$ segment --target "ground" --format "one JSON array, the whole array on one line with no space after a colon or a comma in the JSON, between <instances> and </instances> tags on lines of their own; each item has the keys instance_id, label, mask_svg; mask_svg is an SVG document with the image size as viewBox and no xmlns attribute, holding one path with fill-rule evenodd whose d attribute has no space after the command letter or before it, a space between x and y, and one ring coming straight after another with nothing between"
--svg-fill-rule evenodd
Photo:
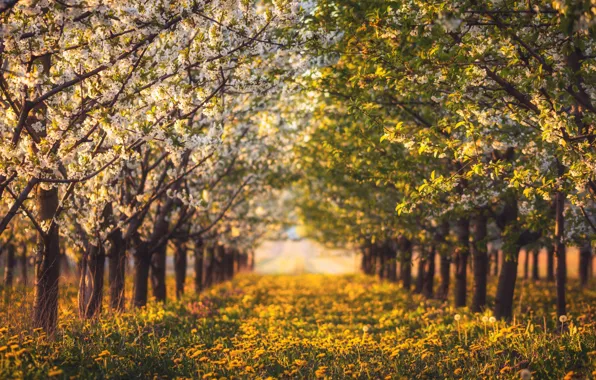
<instances>
[{"instance_id":1,"label":"ground","mask_svg":"<svg viewBox=\"0 0 596 380\"><path fill-rule=\"evenodd\" d=\"M437 300L428 301L417 295L410 295L398 286L360 275L265 275L243 274L234 280L211 289L198 296L189 294L180 302L168 302L165 306L152 303L146 309L117 315L104 314L100 321L80 322L72 312L74 289L66 289L63 295L59 331L54 339L47 339L41 331L27 330L26 324L15 319L0 330L0 378L42 377L121 378L266 378L270 376L277 378L427 378L519 378L521 369L529 369L536 379L590 376L595 369L596 339L596 309L592 307L596 294L591 291L577 292L573 282L568 326L563 328L552 312L553 305L547 291L553 284L520 283L516 304L516 319L510 323L489 321L488 314L473 314L464 309L456 310ZM11 302L13 316L20 312L19 300ZM489 291L494 292L494 278Z\"/></svg>"}]
</instances>

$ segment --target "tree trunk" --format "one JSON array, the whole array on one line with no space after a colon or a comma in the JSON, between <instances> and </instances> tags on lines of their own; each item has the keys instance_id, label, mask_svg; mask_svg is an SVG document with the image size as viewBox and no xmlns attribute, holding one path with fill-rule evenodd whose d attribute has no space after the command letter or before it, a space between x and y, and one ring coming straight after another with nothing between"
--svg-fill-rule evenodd
<instances>
[{"instance_id":1,"label":"tree trunk","mask_svg":"<svg viewBox=\"0 0 596 380\"><path fill-rule=\"evenodd\" d=\"M371 275L376 276L378 272L378 253L376 249L376 245L372 244L370 248L370 265Z\"/></svg>"},{"instance_id":2,"label":"tree trunk","mask_svg":"<svg viewBox=\"0 0 596 380\"><path fill-rule=\"evenodd\" d=\"M228 266L227 280L229 280L233 279L234 275L236 274L236 270L237 252L235 248L232 248L226 251L228 254L229 265Z\"/></svg>"},{"instance_id":3,"label":"tree trunk","mask_svg":"<svg viewBox=\"0 0 596 380\"><path fill-rule=\"evenodd\" d=\"M83 263L86 267L82 268L83 272L80 280L79 293L79 314L81 318L92 318L100 315L102 307L105 263L105 250L103 246L93 244L89 244Z\"/></svg>"},{"instance_id":4,"label":"tree trunk","mask_svg":"<svg viewBox=\"0 0 596 380\"><path fill-rule=\"evenodd\" d=\"M187 246L185 242L180 242L175 245L175 256L174 260L176 285L176 298L179 300L184 293L184 289L186 277L187 269Z\"/></svg>"},{"instance_id":5,"label":"tree trunk","mask_svg":"<svg viewBox=\"0 0 596 380\"><path fill-rule=\"evenodd\" d=\"M498 276L499 274L499 262L500 262L499 258L500 254L498 249L495 249L493 253L493 262L494 266L493 267L493 274L494 276Z\"/></svg>"},{"instance_id":6,"label":"tree trunk","mask_svg":"<svg viewBox=\"0 0 596 380\"><path fill-rule=\"evenodd\" d=\"M424 284L424 278L426 262L426 259L423 247L419 247L419 256L416 281L414 293L418 294L422 293L423 288Z\"/></svg>"},{"instance_id":7,"label":"tree trunk","mask_svg":"<svg viewBox=\"0 0 596 380\"><path fill-rule=\"evenodd\" d=\"M450 284L451 266L451 249L447 241L447 237L450 231L450 225L448 220L444 220L437 232L437 248L440 260L439 265L440 265L439 270L441 281L437 293L438 299L445 300L448 298Z\"/></svg>"},{"instance_id":8,"label":"tree trunk","mask_svg":"<svg viewBox=\"0 0 596 380\"><path fill-rule=\"evenodd\" d=\"M114 310L123 311L125 306L125 281L126 259L126 242L124 241L122 231L118 228L108 236L111 246L108 254L109 260L108 262L109 270L110 309Z\"/></svg>"},{"instance_id":9,"label":"tree trunk","mask_svg":"<svg viewBox=\"0 0 596 380\"><path fill-rule=\"evenodd\" d=\"M233 270L233 276L235 276L240 272L241 266L241 254L239 250L235 248L234 247L233 254L234 263Z\"/></svg>"},{"instance_id":10,"label":"tree trunk","mask_svg":"<svg viewBox=\"0 0 596 380\"><path fill-rule=\"evenodd\" d=\"M443 252L440 257L440 272L441 282L438 293L438 297L443 300L447 299L449 292L450 283L451 265L451 261L450 256Z\"/></svg>"},{"instance_id":11,"label":"tree trunk","mask_svg":"<svg viewBox=\"0 0 596 380\"><path fill-rule=\"evenodd\" d=\"M362 247L361 251L361 255L360 270L365 274L369 274L368 271L368 247Z\"/></svg>"},{"instance_id":12,"label":"tree trunk","mask_svg":"<svg viewBox=\"0 0 596 380\"><path fill-rule=\"evenodd\" d=\"M172 198L167 198L167 200L161 204L156 215L153 230L149 240L149 244L151 254L150 277L152 287L153 295L158 302L166 302L166 286L165 282L166 276L166 259L168 240L163 238L169 233L169 223L168 216L173 207L175 202Z\"/></svg>"},{"instance_id":13,"label":"tree trunk","mask_svg":"<svg viewBox=\"0 0 596 380\"><path fill-rule=\"evenodd\" d=\"M478 212L473 218L473 225L472 244L474 264L474 282L475 282L472 306L472 312L481 312L486 306L487 281L488 267L487 236L487 218L482 212Z\"/></svg>"},{"instance_id":14,"label":"tree trunk","mask_svg":"<svg viewBox=\"0 0 596 380\"><path fill-rule=\"evenodd\" d=\"M203 259L205 247L198 239L195 243L194 249L195 259L194 263L195 277L194 281L195 291L198 295L202 291L203 285L203 267L204 257Z\"/></svg>"},{"instance_id":15,"label":"tree trunk","mask_svg":"<svg viewBox=\"0 0 596 380\"><path fill-rule=\"evenodd\" d=\"M424 279L423 290L423 295L427 298L432 298L433 296L434 281L435 271L436 249L435 245L433 243L430 250L427 262L427 267Z\"/></svg>"},{"instance_id":16,"label":"tree trunk","mask_svg":"<svg viewBox=\"0 0 596 380\"><path fill-rule=\"evenodd\" d=\"M16 265L15 248L14 244L8 244L6 247L6 263L4 277L4 285L7 291L9 291L12 289L14 276L14 269Z\"/></svg>"},{"instance_id":17,"label":"tree trunk","mask_svg":"<svg viewBox=\"0 0 596 380\"><path fill-rule=\"evenodd\" d=\"M411 269L412 271L412 244L410 240L404 237L400 238L400 276L402 283L403 288L410 291L412 279Z\"/></svg>"},{"instance_id":18,"label":"tree trunk","mask_svg":"<svg viewBox=\"0 0 596 380\"><path fill-rule=\"evenodd\" d=\"M217 254L216 253L217 262L216 260L218 271L217 269L218 277L217 283L222 283L226 281L227 269L227 265L226 267L228 257L226 253L226 248L222 245L218 245L216 250Z\"/></svg>"},{"instance_id":19,"label":"tree trunk","mask_svg":"<svg viewBox=\"0 0 596 380\"><path fill-rule=\"evenodd\" d=\"M33 322L34 326L38 328L43 328L50 336L54 333L57 320L60 265L59 228L57 224L44 235L38 235L38 245L36 255L35 286ZM38 215L41 221L48 223L52 220L57 210L58 204L58 189L54 187L47 190L39 186L37 191Z\"/></svg>"},{"instance_id":20,"label":"tree trunk","mask_svg":"<svg viewBox=\"0 0 596 380\"><path fill-rule=\"evenodd\" d=\"M533 263L532 264L532 278L535 282L539 280L539 258L540 250L541 249L537 248L532 251L532 259Z\"/></svg>"},{"instance_id":21,"label":"tree trunk","mask_svg":"<svg viewBox=\"0 0 596 380\"><path fill-rule=\"evenodd\" d=\"M387 266L387 279L392 282L396 282L397 280L396 255L396 251L391 241L388 241L385 246L385 251L387 259L386 258Z\"/></svg>"},{"instance_id":22,"label":"tree trunk","mask_svg":"<svg viewBox=\"0 0 596 380\"><path fill-rule=\"evenodd\" d=\"M529 269L530 259L531 253L529 249L526 249L525 252L524 262L524 266L523 271L524 269L523 277L525 280L529 279Z\"/></svg>"},{"instance_id":23,"label":"tree trunk","mask_svg":"<svg viewBox=\"0 0 596 380\"><path fill-rule=\"evenodd\" d=\"M369 245L366 249L366 274L370 275L374 275L374 264L375 266L374 257L374 253L372 245Z\"/></svg>"},{"instance_id":24,"label":"tree trunk","mask_svg":"<svg viewBox=\"0 0 596 380\"><path fill-rule=\"evenodd\" d=\"M555 200L556 204L555 225L555 255L557 259L556 284L557 294L557 316L566 315L566 296L565 292L567 271L566 264L566 249L564 241L564 217L565 195L562 191L557 191Z\"/></svg>"},{"instance_id":25,"label":"tree trunk","mask_svg":"<svg viewBox=\"0 0 596 380\"><path fill-rule=\"evenodd\" d=\"M225 277L226 271L225 266L226 262L225 249L222 245L218 245L215 250L215 262L214 260L216 270L215 271L216 275L215 277L215 281L217 284L221 283L225 281Z\"/></svg>"},{"instance_id":26,"label":"tree trunk","mask_svg":"<svg viewBox=\"0 0 596 380\"><path fill-rule=\"evenodd\" d=\"M589 241L580 247L579 256L579 269L580 285L582 288L586 286L588 282L589 276L589 268L591 264L591 259L592 249Z\"/></svg>"},{"instance_id":27,"label":"tree trunk","mask_svg":"<svg viewBox=\"0 0 596 380\"><path fill-rule=\"evenodd\" d=\"M469 253L469 218L459 218L457 225L457 237L458 245L456 249L455 256L456 272L455 277L456 281L455 286L455 307L462 307L466 305L467 285L467 264Z\"/></svg>"},{"instance_id":28,"label":"tree trunk","mask_svg":"<svg viewBox=\"0 0 596 380\"><path fill-rule=\"evenodd\" d=\"M207 245L205 251L205 259L207 263L205 273L205 288L208 288L212 286L214 282L215 260L215 249L212 245Z\"/></svg>"},{"instance_id":29,"label":"tree trunk","mask_svg":"<svg viewBox=\"0 0 596 380\"><path fill-rule=\"evenodd\" d=\"M547 276L546 278L547 282L553 282L555 281L554 270L554 246L555 245L551 244L547 246Z\"/></svg>"},{"instance_id":30,"label":"tree trunk","mask_svg":"<svg viewBox=\"0 0 596 380\"><path fill-rule=\"evenodd\" d=\"M166 302L166 286L165 282L166 276L166 261L167 243L165 243L156 249L151 258L150 272L150 276L153 294L157 302Z\"/></svg>"},{"instance_id":31,"label":"tree trunk","mask_svg":"<svg viewBox=\"0 0 596 380\"><path fill-rule=\"evenodd\" d=\"M249 257L247 253L248 252L243 251L241 254L241 262L240 269L238 269L242 272L246 272L248 269L248 261Z\"/></svg>"},{"instance_id":32,"label":"tree trunk","mask_svg":"<svg viewBox=\"0 0 596 380\"><path fill-rule=\"evenodd\" d=\"M27 288L28 282L28 266L27 247L24 243L23 245L22 252L20 258L21 274L23 287Z\"/></svg>"},{"instance_id":33,"label":"tree trunk","mask_svg":"<svg viewBox=\"0 0 596 380\"><path fill-rule=\"evenodd\" d=\"M384 279L385 271L385 266L386 264L385 259L386 257L382 246L378 244L376 244L374 248L375 250L378 262L377 270L377 274L380 279Z\"/></svg>"},{"instance_id":34,"label":"tree trunk","mask_svg":"<svg viewBox=\"0 0 596 380\"><path fill-rule=\"evenodd\" d=\"M147 301L149 276L149 270L151 263L151 258L148 243L142 240L138 245L134 257L134 268L135 266L134 280L133 303L135 307L142 307L146 305Z\"/></svg>"},{"instance_id":35,"label":"tree trunk","mask_svg":"<svg viewBox=\"0 0 596 380\"><path fill-rule=\"evenodd\" d=\"M499 319L511 320L513 309L513 301L515 285L517 277L517 267L519 252L519 246L513 245L508 249L504 246L502 254L502 262L497 289L495 304L495 317Z\"/></svg>"}]
</instances>

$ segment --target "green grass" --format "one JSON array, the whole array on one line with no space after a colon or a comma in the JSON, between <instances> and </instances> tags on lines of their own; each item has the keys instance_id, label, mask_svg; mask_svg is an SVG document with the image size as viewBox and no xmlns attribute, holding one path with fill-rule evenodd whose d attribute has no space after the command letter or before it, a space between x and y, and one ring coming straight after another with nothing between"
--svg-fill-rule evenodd
<instances>
[{"instance_id":1,"label":"green grass","mask_svg":"<svg viewBox=\"0 0 596 380\"><path fill-rule=\"evenodd\" d=\"M518 284L515 321L511 324L483 322L482 315L454 309L438 301L426 301L420 296L408 294L397 286L359 275L337 277L317 275L291 276L268 276L242 275L233 281L211 289L198 298L190 295L179 302L169 302L164 306L152 303L147 308L116 315L105 314L99 321L79 321L73 313L75 292L71 286L63 292L59 331L54 339L47 339L42 331L28 330L25 317L16 319L17 309L26 311L16 296L13 302L12 318L2 315L4 322L0 334L0 378L44 378L48 376L90 378L268 378L322 377L337 378L519 378L519 371L527 367L536 379L563 378L573 372L577 378L591 377L595 369L596 339L596 310L593 306L596 295L593 291L570 291L570 324L563 330L553 313L553 284ZM462 316L458 323L454 320L456 313ZM489 291L494 294L494 282Z\"/></svg>"}]
</instances>

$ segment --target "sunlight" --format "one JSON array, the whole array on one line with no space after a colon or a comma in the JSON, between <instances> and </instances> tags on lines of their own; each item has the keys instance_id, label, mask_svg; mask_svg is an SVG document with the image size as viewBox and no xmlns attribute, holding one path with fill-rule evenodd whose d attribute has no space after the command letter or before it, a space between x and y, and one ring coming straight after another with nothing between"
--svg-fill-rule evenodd
<instances>
[{"instance_id":1,"label":"sunlight","mask_svg":"<svg viewBox=\"0 0 596 380\"><path fill-rule=\"evenodd\" d=\"M355 252L345 249L329 249L317 242L309 239L266 241L255 250L255 272L262 274L304 274L308 273L329 274L346 274L358 272L358 264Z\"/></svg>"}]
</instances>

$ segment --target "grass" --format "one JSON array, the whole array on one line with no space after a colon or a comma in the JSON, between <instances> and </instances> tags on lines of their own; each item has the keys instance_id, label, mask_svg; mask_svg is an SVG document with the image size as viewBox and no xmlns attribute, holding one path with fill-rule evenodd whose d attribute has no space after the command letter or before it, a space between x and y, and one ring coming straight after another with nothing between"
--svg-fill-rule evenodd
<instances>
[{"instance_id":1,"label":"grass","mask_svg":"<svg viewBox=\"0 0 596 380\"><path fill-rule=\"evenodd\" d=\"M420 296L408 294L397 286L359 275L333 277L320 275L286 276L241 275L233 281L208 290L198 298L189 295L183 300L162 305L151 303L147 308L114 315L107 313L98 321L79 321L73 313L76 296L73 285L63 290L59 332L54 339L47 339L43 332L29 329L24 315L26 298L13 295L11 318L4 312L0 332L0 378L42 378L54 376L58 378L235 378L325 378L519 378L521 369L529 369L535 378L587 378L596 368L596 310L593 306L596 295L593 291L569 291L570 310L568 326L563 329L553 313L553 284L519 282L515 320L510 324L488 321L489 314L473 314L465 309L457 310L438 301L426 301ZM494 281L489 292L494 295Z\"/></svg>"}]
</instances>

